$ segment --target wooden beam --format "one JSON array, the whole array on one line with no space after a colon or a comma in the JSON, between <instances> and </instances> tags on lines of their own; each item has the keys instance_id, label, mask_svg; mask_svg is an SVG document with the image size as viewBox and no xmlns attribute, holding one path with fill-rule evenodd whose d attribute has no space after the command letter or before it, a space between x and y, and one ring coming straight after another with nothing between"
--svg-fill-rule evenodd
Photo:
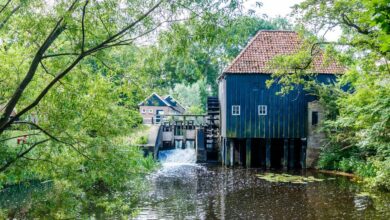
<instances>
[{"instance_id":1,"label":"wooden beam","mask_svg":"<svg viewBox=\"0 0 390 220\"><path fill-rule=\"evenodd\" d=\"M252 139L248 138L246 140L246 168L250 168L251 166L251 140Z\"/></svg>"},{"instance_id":2,"label":"wooden beam","mask_svg":"<svg viewBox=\"0 0 390 220\"><path fill-rule=\"evenodd\" d=\"M259 151L260 165L261 167L265 167L265 158L263 161L263 143L262 140L259 144L258 149L259 147ZM265 144L264 147L265 149Z\"/></svg>"},{"instance_id":3,"label":"wooden beam","mask_svg":"<svg viewBox=\"0 0 390 220\"><path fill-rule=\"evenodd\" d=\"M292 168L293 169L295 165L295 144L293 139L291 139L289 143L289 168Z\"/></svg>"},{"instance_id":4,"label":"wooden beam","mask_svg":"<svg viewBox=\"0 0 390 220\"><path fill-rule=\"evenodd\" d=\"M220 151L221 158L220 156L222 165L223 167L225 164L225 149L226 143L224 138L222 138L221 143L221 153Z\"/></svg>"},{"instance_id":5,"label":"wooden beam","mask_svg":"<svg viewBox=\"0 0 390 220\"><path fill-rule=\"evenodd\" d=\"M306 138L302 138L301 141L301 146L300 161L301 167L302 169L306 169L306 154L307 144L307 140Z\"/></svg>"},{"instance_id":6,"label":"wooden beam","mask_svg":"<svg viewBox=\"0 0 390 220\"><path fill-rule=\"evenodd\" d=\"M234 146L234 142L232 139L230 142L230 159L229 163L230 161L230 166L233 167L234 165L234 161L235 163L234 158L234 151L235 153Z\"/></svg>"},{"instance_id":7,"label":"wooden beam","mask_svg":"<svg viewBox=\"0 0 390 220\"><path fill-rule=\"evenodd\" d=\"M231 140L229 139L226 140L226 146L225 144L226 149L225 154L225 165L228 166L230 165L230 146Z\"/></svg>"},{"instance_id":8,"label":"wooden beam","mask_svg":"<svg viewBox=\"0 0 390 220\"><path fill-rule=\"evenodd\" d=\"M266 140L266 167L268 170L271 166L271 141L268 137Z\"/></svg>"},{"instance_id":9,"label":"wooden beam","mask_svg":"<svg viewBox=\"0 0 390 220\"><path fill-rule=\"evenodd\" d=\"M284 143L283 148L284 148L283 159L283 169L287 169L288 168L289 156L289 145L288 145L289 143L287 138L284 139Z\"/></svg>"}]
</instances>

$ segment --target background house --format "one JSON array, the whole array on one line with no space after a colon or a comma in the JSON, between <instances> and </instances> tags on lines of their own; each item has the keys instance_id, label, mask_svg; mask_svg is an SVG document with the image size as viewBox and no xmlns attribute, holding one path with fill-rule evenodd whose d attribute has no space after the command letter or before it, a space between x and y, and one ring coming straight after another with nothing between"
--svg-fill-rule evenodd
<instances>
[{"instance_id":1,"label":"background house","mask_svg":"<svg viewBox=\"0 0 390 220\"><path fill-rule=\"evenodd\" d=\"M306 167L306 147L317 148L321 146L309 146L313 143L320 143L312 138L316 137L308 137L308 129L315 129L317 121L322 118L320 108L309 109L309 103L315 102L315 97L308 95L300 85L284 97L275 94L280 90L280 85L274 84L270 88L266 88L266 81L270 79L272 72L267 65L276 55L290 54L299 49L300 41L297 33L290 31L260 31L241 52L233 62L225 70L219 78L219 100L221 108L221 140L222 160L226 165L243 164L254 166L302 168ZM330 83L336 81L336 74L343 73L343 68L334 62L324 64L321 56L314 58L312 70L315 75L315 79L320 83ZM307 137L312 140L307 143Z\"/></svg>"},{"instance_id":2,"label":"background house","mask_svg":"<svg viewBox=\"0 0 390 220\"><path fill-rule=\"evenodd\" d=\"M163 115L179 115L184 114L185 110L185 108L178 103L174 98L169 95L165 97L162 97L155 93L153 93L147 98L142 102L139 105L139 110L143 118L143 123L146 124L159 124L161 121Z\"/></svg>"}]
</instances>

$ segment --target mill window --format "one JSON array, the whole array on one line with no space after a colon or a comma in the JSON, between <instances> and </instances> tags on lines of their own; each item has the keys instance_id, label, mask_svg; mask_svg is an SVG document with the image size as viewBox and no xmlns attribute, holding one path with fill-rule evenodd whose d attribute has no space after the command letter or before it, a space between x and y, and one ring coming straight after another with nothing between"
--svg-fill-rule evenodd
<instances>
[{"instance_id":1,"label":"mill window","mask_svg":"<svg viewBox=\"0 0 390 220\"><path fill-rule=\"evenodd\" d=\"M267 115L267 105L259 105L258 108L258 115Z\"/></svg>"},{"instance_id":2,"label":"mill window","mask_svg":"<svg viewBox=\"0 0 390 220\"><path fill-rule=\"evenodd\" d=\"M232 115L240 115L240 106L238 105L232 105Z\"/></svg>"}]
</instances>

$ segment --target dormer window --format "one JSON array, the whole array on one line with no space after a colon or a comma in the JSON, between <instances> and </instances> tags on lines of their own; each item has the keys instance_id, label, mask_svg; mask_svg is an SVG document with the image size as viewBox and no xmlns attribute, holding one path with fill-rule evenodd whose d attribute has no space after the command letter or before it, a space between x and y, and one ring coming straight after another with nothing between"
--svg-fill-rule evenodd
<instances>
[{"instance_id":1,"label":"dormer window","mask_svg":"<svg viewBox=\"0 0 390 220\"><path fill-rule=\"evenodd\" d=\"M149 109L149 113L153 113L153 109Z\"/></svg>"},{"instance_id":2,"label":"dormer window","mask_svg":"<svg viewBox=\"0 0 390 220\"><path fill-rule=\"evenodd\" d=\"M240 105L232 105L232 115L236 115L236 116L240 115Z\"/></svg>"},{"instance_id":3,"label":"dormer window","mask_svg":"<svg viewBox=\"0 0 390 220\"><path fill-rule=\"evenodd\" d=\"M258 108L258 115L267 115L267 105L259 105Z\"/></svg>"}]
</instances>

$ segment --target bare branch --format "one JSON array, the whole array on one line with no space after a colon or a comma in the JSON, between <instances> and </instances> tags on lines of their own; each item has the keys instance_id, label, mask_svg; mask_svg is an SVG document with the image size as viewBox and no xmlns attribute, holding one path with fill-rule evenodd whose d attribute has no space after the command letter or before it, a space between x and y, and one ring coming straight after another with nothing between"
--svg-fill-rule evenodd
<instances>
[{"instance_id":1,"label":"bare branch","mask_svg":"<svg viewBox=\"0 0 390 220\"><path fill-rule=\"evenodd\" d=\"M30 125L34 127L39 130L52 139L58 142L64 143L64 142L55 137L38 125L32 122L26 121L17 121L13 123L16 124L25 124Z\"/></svg>"},{"instance_id":2,"label":"bare branch","mask_svg":"<svg viewBox=\"0 0 390 220\"><path fill-rule=\"evenodd\" d=\"M81 51L83 54L85 47L85 17L87 4L89 3L89 0L86 0L84 6L83 5L82 16L82 38Z\"/></svg>"},{"instance_id":3,"label":"bare branch","mask_svg":"<svg viewBox=\"0 0 390 220\"><path fill-rule=\"evenodd\" d=\"M78 56L81 54L77 53L73 53L69 52L71 53L66 53L50 54L42 56L42 59L50 58L54 57L63 56Z\"/></svg>"},{"instance_id":4,"label":"bare branch","mask_svg":"<svg viewBox=\"0 0 390 220\"><path fill-rule=\"evenodd\" d=\"M161 0L155 5L151 8L145 13L143 14L136 20L112 36L108 38L107 39L96 46L86 51L85 50L85 55L88 55L96 52L102 49L103 47L104 49L106 45L116 40L121 37L125 33L132 28L142 21L144 19L147 17L162 4L163 0Z\"/></svg>"},{"instance_id":5,"label":"bare branch","mask_svg":"<svg viewBox=\"0 0 390 220\"><path fill-rule=\"evenodd\" d=\"M147 35L148 34L154 31L158 28L162 26L165 23L169 23L173 22L184 21L188 19L174 19L172 20L168 20L161 22L160 23L156 25L152 28L135 37L115 42L117 43L106 45L109 46L104 48L106 48L114 46L122 46L129 45L135 40Z\"/></svg>"},{"instance_id":6,"label":"bare branch","mask_svg":"<svg viewBox=\"0 0 390 220\"><path fill-rule=\"evenodd\" d=\"M371 33L372 32L366 29L364 29L357 25L352 22L348 17L348 16L345 15L345 13L342 13L341 16L343 22L348 26L353 28L357 31L362 34L367 35Z\"/></svg>"},{"instance_id":7,"label":"bare branch","mask_svg":"<svg viewBox=\"0 0 390 220\"><path fill-rule=\"evenodd\" d=\"M16 120L14 119L21 116L30 110L37 105L41 100L55 84L67 74L85 57L103 49L108 48L107 45L112 42L123 36L126 32L138 24L144 19L148 16L161 5L163 0L161 0L146 12L133 22L118 32L114 35L108 38L96 46L82 53L64 70L55 77L41 92L33 102L23 109L12 118L10 118L12 111L16 105L21 96L21 95L34 76L37 66L43 55L46 50L51 44L63 31L61 27L65 28L65 26L61 26L62 18L58 21L56 27L52 30L53 34L50 34L45 44L43 44L33 61L32 66L29 71L25 78L20 85L9 102L7 104L6 108L0 121L0 133L2 133L6 127L11 125ZM75 4L77 0L73 3ZM71 8L73 9L73 5Z\"/></svg>"},{"instance_id":8,"label":"bare branch","mask_svg":"<svg viewBox=\"0 0 390 220\"><path fill-rule=\"evenodd\" d=\"M59 165L52 161L47 159L41 159L40 157L38 158L32 158L25 156L22 157L22 158L33 161L40 161L47 162L56 166L60 166Z\"/></svg>"},{"instance_id":9,"label":"bare branch","mask_svg":"<svg viewBox=\"0 0 390 220\"><path fill-rule=\"evenodd\" d=\"M17 11L18 11L21 6L22 5L19 5L13 9L10 13L0 24L0 30L8 21L16 12Z\"/></svg>"},{"instance_id":10,"label":"bare branch","mask_svg":"<svg viewBox=\"0 0 390 220\"><path fill-rule=\"evenodd\" d=\"M0 15L2 13L12 0L8 0L4 6L3 4L3 6L0 10Z\"/></svg>"},{"instance_id":11,"label":"bare branch","mask_svg":"<svg viewBox=\"0 0 390 220\"><path fill-rule=\"evenodd\" d=\"M59 139L53 135L48 132L38 125L32 122L24 121L17 121L13 123L16 124L27 124L32 126L39 130L49 137L55 141L66 145L69 146L81 155L91 160L92 160L91 158L83 153L72 144Z\"/></svg>"},{"instance_id":12,"label":"bare branch","mask_svg":"<svg viewBox=\"0 0 390 220\"><path fill-rule=\"evenodd\" d=\"M14 137L7 138L0 140L0 142L2 142L18 138L28 136L32 136L39 135L39 133L34 133L30 134L25 134L17 136L12 136Z\"/></svg>"},{"instance_id":13,"label":"bare branch","mask_svg":"<svg viewBox=\"0 0 390 220\"><path fill-rule=\"evenodd\" d=\"M39 64L42 57L45 52L57 38L65 29L65 25L61 23L64 19L62 16L57 22L55 26L47 37L44 42L38 50L33 59L26 75L8 102L4 111L0 119L0 135L6 127L10 125L9 121L13 121L16 119L10 120L10 116L13 110L18 102L24 91L32 80L35 74ZM68 12L72 11L78 0L74 0L73 4L69 7Z\"/></svg>"}]
</instances>

